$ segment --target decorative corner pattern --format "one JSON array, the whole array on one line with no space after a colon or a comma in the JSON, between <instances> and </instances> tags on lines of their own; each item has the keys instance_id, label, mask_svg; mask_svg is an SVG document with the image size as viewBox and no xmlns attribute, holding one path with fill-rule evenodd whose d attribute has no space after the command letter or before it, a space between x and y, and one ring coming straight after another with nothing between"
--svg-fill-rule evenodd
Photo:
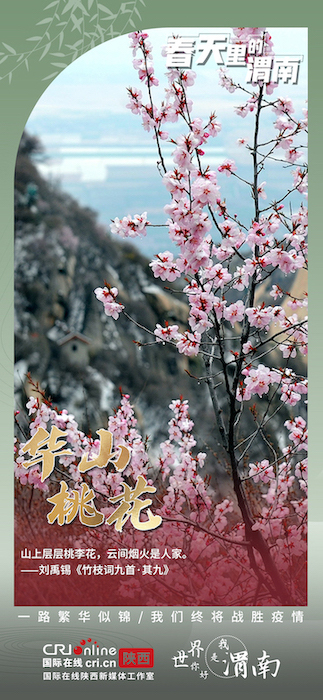
<instances>
[{"instance_id":1,"label":"decorative corner pattern","mask_svg":"<svg viewBox=\"0 0 323 700\"><path fill-rule=\"evenodd\" d=\"M11 83L15 72L19 69L30 70L32 62L36 60L41 61L47 56L46 69L51 68L50 73L42 78L43 81L50 81L77 58L90 49L108 40L121 35L136 28L136 22L142 20L140 12L141 6L145 6L144 0L131 0L127 2L122 2L113 10L97 0L55 0L47 5L43 11L47 15L36 23L36 34L27 38L26 43L27 48L23 51L4 42L0 46L5 51L0 51L0 80L7 79ZM119 4L112 0L108 1L110 6Z\"/></svg>"}]
</instances>

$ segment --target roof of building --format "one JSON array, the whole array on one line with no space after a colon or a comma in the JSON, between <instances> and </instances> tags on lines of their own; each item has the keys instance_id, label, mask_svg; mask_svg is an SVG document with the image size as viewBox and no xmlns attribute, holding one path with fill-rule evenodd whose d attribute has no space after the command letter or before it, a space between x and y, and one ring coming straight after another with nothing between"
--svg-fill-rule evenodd
<instances>
[{"instance_id":1,"label":"roof of building","mask_svg":"<svg viewBox=\"0 0 323 700\"><path fill-rule=\"evenodd\" d=\"M67 334L60 339L56 342L61 346L73 340L79 340L84 343L87 344L91 344L91 340L87 337L81 333L73 331L72 331Z\"/></svg>"}]
</instances>

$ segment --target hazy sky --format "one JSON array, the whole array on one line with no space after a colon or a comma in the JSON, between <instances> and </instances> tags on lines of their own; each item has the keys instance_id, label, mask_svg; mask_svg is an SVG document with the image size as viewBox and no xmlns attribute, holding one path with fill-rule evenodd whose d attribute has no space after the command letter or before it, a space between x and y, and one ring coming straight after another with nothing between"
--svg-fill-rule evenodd
<instances>
[{"instance_id":1,"label":"hazy sky","mask_svg":"<svg viewBox=\"0 0 323 700\"><path fill-rule=\"evenodd\" d=\"M126 108L128 100L126 87L140 87L145 95L145 86L141 85L137 73L132 65L132 52L129 47L130 41L127 35L107 42L89 51L61 72L46 89L31 114L26 126L30 133L39 136L49 157L39 166L44 176L60 180L65 188L83 204L97 210L103 223L108 223L113 217L146 210L159 221L165 201L165 194L156 171L156 145L151 134L143 130L140 117ZM235 114L233 108L246 102L246 96L238 92L231 94L219 86L219 68L212 55L204 65L197 65L193 57L192 68L197 74L195 85L189 88L189 95L194 103L192 116L207 119L214 110L223 127L216 139L209 139L206 149L207 162L214 170L226 157L235 160L243 177L250 167L250 155L247 149L237 147L237 138L252 138L253 120L250 115L244 119ZM307 29L293 28L268 28L274 42L275 55L303 55L304 59L300 66L298 84L281 84L274 97L291 97L294 103L296 117L303 118L302 110L307 94ZM153 89L155 102L158 106L164 97L166 59L160 53L169 36L197 37L201 33L213 33L211 28L172 28L148 30L153 49L155 72L161 86ZM277 195L277 188L285 189L290 173L270 162L266 173L268 198ZM247 206L238 189L236 180L224 178L224 182L234 203L237 199L243 210ZM264 110L261 118L267 142L267 128L271 128L275 117L271 110ZM247 73L245 66L228 70L236 80L250 88L245 82ZM173 139L186 130L182 123L164 125ZM170 169L173 145L162 142L169 155L165 165ZM229 28L215 28L214 32L231 33ZM144 200L141 210L141 194Z\"/></svg>"},{"instance_id":2,"label":"hazy sky","mask_svg":"<svg viewBox=\"0 0 323 700\"><path fill-rule=\"evenodd\" d=\"M109 115L124 113L127 100L125 87L139 84L138 76L132 65L132 53L129 47L129 37L125 35L104 43L83 55L59 74L45 91L33 110L29 120L31 127L36 118L56 115L61 117L68 113L88 112L105 112ZM197 72L198 78L192 91L196 107L196 113L208 115L210 108L210 98L216 95L216 108L219 115L227 113L231 102L236 105L237 99L235 95L231 100L227 92L218 87L218 68L212 55L204 65L196 66L194 58L192 68ZM304 55L304 61L301 65L298 85L281 85L281 93L287 92L302 100L306 94L307 68L307 29L294 27L290 29L282 28L268 29L274 40L274 48L276 55ZM153 55L156 75L161 78L166 71L165 58L160 55L161 47L167 43L167 37L174 33L183 36L196 36L204 31L210 33L212 29L194 28L153 29L149 33L154 48ZM243 67L235 70L240 82L244 84L247 71ZM161 86L153 92L162 98L163 92ZM220 28L226 32L231 30Z\"/></svg>"}]
</instances>

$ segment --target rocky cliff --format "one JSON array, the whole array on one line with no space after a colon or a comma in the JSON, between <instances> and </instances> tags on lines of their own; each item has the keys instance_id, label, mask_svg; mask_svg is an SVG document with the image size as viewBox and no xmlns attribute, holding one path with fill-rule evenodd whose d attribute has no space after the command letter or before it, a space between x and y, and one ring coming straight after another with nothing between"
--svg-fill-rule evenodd
<instances>
[{"instance_id":1,"label":"rocky cliff","mask_svg":"<svg viewBox=\"0 0 323 700\"><path fill-rule=\"evenodd\" d=\"M163 283L155 280L146 259L132 246L114 239L97 223L95 213L79 204L55 185L44 180L37 170L35 157L39 151L38 141L24 133L17 156L15 193L16 232L15 245L15 350L16 354L15 375L16 405L23 414L26 397L35 391L27 379L27 372L59 409L65 408L74 415L82 429L93 434L98 428L106 426L108 416L119 403L120 390L130 394L142 434L149 437L153 450L161 440L167 438L167 423L171 416L168 407L171 400L182 395L189 401L199 449L209 452L208 469L213 474L223 472L211 404L205 387L190 377L185 370L195 375L203 372L198 360L180 355L172 348L155 342L153 337L123 316L116 322L104 314L102 305L92 291L106 282L119 288L119 299L126 307L127 313L142 326L153 329L157 323L174 322L186 329L187 308L180 293L172 293L165 288Z\"/></svg>"}]
</instances>

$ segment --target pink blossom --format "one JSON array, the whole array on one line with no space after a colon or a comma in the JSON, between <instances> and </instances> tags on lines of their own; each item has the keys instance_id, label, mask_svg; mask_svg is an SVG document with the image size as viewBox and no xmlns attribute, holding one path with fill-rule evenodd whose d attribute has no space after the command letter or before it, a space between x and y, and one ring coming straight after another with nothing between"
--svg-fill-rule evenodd
<instances>
[{"instance_id":1,"label":"pink blossom","mask_svg":"<svg viewBox=\"0 0 323 700\"><path fill-rule=\"evenodd\" d=\"M30 415L34 412L36 411L39 406L38 399L34 398L36 397L31 396L28 401L26 405L26 407L28 410L28 414Z\"/></svg>"},{"instance_id":2,"label":"pink blossom","mask_svg":"<svg viewBox=\"0 0 323 700\"><path fill-rule=\"evenodd\" d=\"M204 272L203 277L207 280L213 281L214 285L216 289L221 288L222 290L224 286L231 281L232 277L231 273L227 272L229 271L219 263L206 268Z\"/></svg>"},{"instance_id":3,"label":"pink blossom","mask_svg":"<svg viewBox=\"0 0 323 700\"><path fill-rule=\"evenodd\" d=\"M183 171L189 171L194 169L194 166L192 162L192 156L191 152L182 148L177 148L173 153L173 158L174 162L178 165L179 169Z\"/></svg>"},{"instance_id":4,"label":"pink blossom","mask_svg":"<svg viewBox=\"0 0 323 700\"><path fill-rule=\"evenodd\" d=\"M192 240L192 245L188 245L187 254L181 254L178 259L178 266L181 270L191 274L195 274L208 263L209 259L209 250L210 244L207 238L204 238L201 243L196 246L196 241Z\"/></svg>"},{"instance_id":5,"label":"pink blossom","mask_svg":"<svg viewBox=\"0 0 323 700\"><path fill-rule=\"evenodd\" d=\"M308 437L306 421L300 416L298 416L291 420L285 421L284 425L289 431L289 439L299 448L307 448L307 437Z\"/></svg>"},{"instance_id":6,"label":"pink blossom","mask_svg":"<svg viewBox=\"0 0 323 700\"><path fill-rule=\"evenodd\" d=\"M104 306L104 310L107 316L112 316L116 321L124 307L121 303L116 301L116 298L118 294L118 289L115 287L106 288L108 287L101 288L99 287L94 290L94 292L98 300L102 302Z\"/></svg>"},{"instance_id":7,"label":"pink blossom","mask_svg":"<svg viewBox=\"0 0 323 700\"><path fill-rule=\"evenodd\" d=\"M288 115L293 113L294 111L292 100L289 98L278 98L274 105L273 110L277 115L286 114Z\"/></svg>"},{"instance_id":8,"label":"pink blossom","mask_svg":"<svg viewBox=\"0 0 323 700\"><path fill-rule=\"evenodd\" d=\"M159 324L157 324L154 333L156 337L156 342L175 340L178 338L178 330L179 330L177 325L168 325L166 321L166 325L167 326L163 327Z\"/></svg>"},{"instance_id":9,"label":"pink blossom","mask_svg":"<svg viewBox=\"0 0 323 700\"><path fill-rule=\"evenodd\" d=\"M250 352L254 351L253 345L252 344L250 340L242 345L242 350L245 355L249 354Z\"/></svg>"},{"instance_id":10,"label":"pink blossom","mask_svg":"<svg viewBox=\"0 0 323 700\"><path fill-rule=\"evenodd\" d=\"M140 215L135 215L132 219L131 215L125 216L120 222L120 219L116 217L112 223L110 227L112 233L116 234L123 238L131 237L132 238L141 235L146 235L146 226L149 225L149 221L147 219L147 212Z\"/></svg>"},{"instance_id":11,"label":"pink blossom","mask_svg":"<svg viewBox=\"0 0 323 700\"><path fill-rule=\"evenodd\" d=\"M298 168L294 171L292 171L294 188L295 187L300 193L304 193L307 194L308 184L308 178L307 173L306 171L301 169L302 168Z\"/></svg>"},{"instance_id":12,"label":"pink blossom","mask_svg":"<svg viewBox=\"0 0 323 700\"><path fill-rule=\"evenodd\" d=\"M235 171L237 170L237 168L234 161L232 160L227 159L218 167L218 171L221 172L225 172L226 175L229 176Z\"/></svg>"},{"instance_id":13,"label":"pink blossom","mask_svg":"<svg viewBox=\"0 0 323 700\"><path fill-rule=\"evenodd\" d=\"M266 201L267 197L267 196L264 190L264 185L265 187L266 183L265 181L258 186L257 190L259 197Z\"/></svg>"},{"instance_id":14,"label":"pink blossom","mask_svg":"<svg viewBox=\"0 0 323 700\"><path fill-rule=\"evenodd\" d=\"M276 285L274 284L272 287L271 291L269 293L275 300L279 297L283 297L283 293L281 289Z\"/></svg>"},{"instance_id":15,"label":"pink blossom","mask_svg":"<svg viewBox=\"0 0 323 700\"><path fill-rule=\"evenodd\" d=\"M290 149L293 149L293 137L285 137L277 140L277 148L279 148L279 147L286 151Z\"/></svg>"},{"instance_id":16,"label":"pink blossom","mask_svg":"<svg viewBox=\"0 0 323 700\"><path fill-rule=\"evenodd\" d=\"M225 308L224 309L224 318L231 323L232 327L234 326L236 322L242 322L244 315L245 307L241 299L237 301L237 302L233 303Z\"/></svg>"},{"instance_id":17,"label":"pink blossom","mask_svg":"<svg viewBox=\"0 0 323 700\"><path fill-rule=\"evenodd\" d=\"M196 139L198 139L199 144L197 145L201 145L206 142L209 135L204 129L203 125L203 121L199 118L194 118L196 119L192 120L190 125L193 133Z\"/></svg>"},{"instance_id":18,"label":"pink blossom","mask_svg":"<svg viewBox=\"0 0 323 700\"><path fill-rule=\"evenodd\" d=\"M159 277L163 280L173 281L182 274L174 261L174 255L168 251L163 252L165 253L160 253L157 257L157 259L149 263L150 267L152 268L153 272L155 278Z\"/></svg>"},{"instance_id":19,"label":"pink blossom","mask_svg":"<svg viewBox=\"0 0 323 700\"><path fill-rule=\"evenodd\" d=\"M187 176L179 170L175 169L174 171L167 171L163 178L163 181L168 191L171 192L175 199L180 199L185 193L188 187L188 183Z\"/></svg>"},{"instance_id":20,"label":"pink blossom","mask_svg":"<svg viewBox=\"0 0 323 700\"><path fill-rule=\"evenodd\" d=\"M152 112L149 108L146 107L146 108L142 110L141 115L142 113L142 125L145 131L150 132L156 126L156 122L154 116Z\"/></svg>"},{"instance_id":21,"label":"pink blossom","mask_svg":"<svg viewBox=\"0 0 323 700\"><path fill-rule=\"evenodd\" d=\"M142 93L139 89L129 88L128 91L130 99L130 101L126 106L126 108L130 109L134 114L138 114L141 112L142 104Z\"/></svg>"},{"instance_id":22,"label":"pink blossom","mask_svg":"<svg viewBox=\"0 0 323 700\"><path fill-rule=\"evenodd\" d=\"M217 135L221 130L221 125L220 123L216 121L215 115L214 114L210 116L210 119L207 127L209 135L212 137L216 137Z\"/></svg>"},{"instance_id":23,"label":"pink blossom","mask_svg":"<svg viewBox=\"0 0 323 700\"><path fill-rule=\"evenodd\" d=\"M243 118L245 118L249 112L249 106L248 101L247 103L241 106L235 108L234 110L238 116L240 116Z\"/></svg>"},{"instance_id":24,"label":"pink blossom","mask_svg":"<svg viewBox=\"0 0 323 700\"><path fill-rule=\"evenodd\" d=\"M289 163L293 163L303 155L303 152L299 151L297 148L290 148L288 149L287 149L285 157L286 157L286 159Z\"/></svg>"},{"instance_id":25,"label":"pink blossom","mask_svg":"<svg viewBox=\"0 0 323 700\"><path fill-rule=\"evenodd\" d=\"M233 288L238 290L241 291L247 287L249 279L249 274L244 267L240 267L238 265L234 274L234 281Z\"/></svg>"},{"instance_id":26,"label":"pink blossom","mask_svg":"<svg viewBox=\"0 0 323 700\"><path fill-rule=\"evenodd\" d=\"M38 414L30 424L30 433L32 436L36 433L38 428L40 427L46 429L47 425L47 420L43 418L39 411L36 413Z\"/></svg>"},{"instance_id":27,"label":"pink blossom","mask_svg":"<svg viewBox=\"0 0 323 700\"><path fill-rule=\"evenodd\" d=\"M296 357L296 349L295 344L291 343L285 343L280 345L279 344L279 348L282 352L284 358Z\"/></svg>"},{"instance_id":28,"label":"pink blossom","mask_svg":"<svg viewBox=\"0 0 323 700\"><path fill-rule=\"evenodd\" d=\"M196 356L199 351L201 336L201 334L197 332L193 333L187 331L183 334L180 334L179 339L177 343L177 347L179 352L188 356Z\"/></svg>"},{"instance_id":29,"label":"pink blossom","mask_svg":"<svg viewBox=\"0 0 323 700\"><path fill-rule=\"evenodd\" d=\"M206 312L201 309L195 307L190 311L189 322L192 330L200 333L201 334L206 330L212 326L211 322L208 321L208 316Z\"/></svg>"},{"instance_id":30,"label":"pink blossom","mask_svg":"<svg viewBox=\"0 0 323 700\"><path fill-rule=\"evenodd\" d=\"M180 73L180 79L183 84L188 87L193 86L195 82L197 75L195 71L191 70L181 70Z\"/></svg>"},{"instance_id":31,"label":"pink blossom","mask_svg":"<svg viewBox=\"0 0 323 700\"><path fill-rule=\"evenodd\" d=\"M245 235L238 227L236 223L229 220L230 219L226 219L220 226L223 236L222 245L221 243L222 248L226 249L235 248L239 249L246 239Z\"/></svg>"},{"instance_id":32,"label":"pink blossom","mask_svg":"<svg viewBox=\"0 0 323 700\"><path fill-rule=\"evenodd\" d=\"M159 129L158 130L158 135L161 140L167 140L169 137L169 133L167 131L163 131ZM157 138L155 134L153 137L155 139Z\"/></svg>"},{"instance_id":33,"label":"pink blossom","mask_svg":"<svg viewBox=\"0 0 323 700\"><path fill-rule=\"evenodd\" d=\"M228 92L232 93L236 91L236 86L231 78L222 67L219 72L220 76L219 85L220 85L225 88Z\"/></svg>"},{"instance_id":34,"label":"pink blossom","mask_svg":"<svg viewBox=\"0 0 323 700\"><path fill-rule=\"evenodd\" d=\"M42 491L48 491L49 488L47 484L41 480L41 471L40 473L39 468L36 464L36 466L31 467L28 472L28 483L32 485L36 488Z\"/></svg>"},{"instance_id":35,"label":"pink blossom","mask_svg":"<svg viewBox=\"0 0 323 700\"><path fill-rule=\"evenodd\" d=\"M249 465L249 477L252 477L255 483L260 480L265 483L268 483L270 480L275 478L275 474L272 466L269 466L269 461L266 459L255 464L251 463Z\"/></svg>"},{"instance_id":36,"label":"pink blossom","mask_svg":"<svg viewBox=\"0 0 323 700\"><path fill-rule=\"evenodd\" d=\"M288 115L280 114L279 115L273 125L275 127L274 128L278 129L281 134L282 134L286 131L295 129L293 124L287 116Z\"/></svg>"},{"instance_id":37,"label":"pink blossom","mask_svg":"<svg viewBox=\"0 0 323 700\"><path fill-rule=\"evenodd\" d=\"M245 400L249 400L253 394L258 394L260 397L269 392L270 385L273 383L279 382L280 378L278 373L261 364L256 367L258 368L247 369L243 370L242 374L246 375L245 384L242 394L238 391L237 399L242 401L242 395Z\"/></svg>"},{"instance_id":38,"label":"pink blossom","mask_svg":"<svg viewBox=\"0 0 323 700\"><path fill-rule=\"evenodd\" d=\"M214 255L215 255L217 259L221 262L223 262L228 259L234 255L234 248L228 245L228 244L223 243L219 246L215 247Z\"/></svg>"},{"instance_id":39,"label":"pink blossom","mask_svg":"<svg viewBox=\"0 0 323 700\"><path fill-rule=\"evenodd\" d=\"M295 251L286 251L282 248L273 248L270 252L265 255L266 264L270 263L275 266L277 265L286 275L304 266L304 260L303 256L297 255Z\"/></svg>"},{"instance_id":40,"label":"pink blossom","mask_svg":"<svg viewBox=\"0 0 323 700\"><path fill-rule=\"evenodd\" d=\"M262 222L254 221L251 228L249 229L247 238L247 242L251 247L255 245L260 245L265 244L267 236L266 233L265 228Z\"/></svg>"},{"instance_id":41,"label":"pink blossom","mask_svg":"<svg viewBox=\"0 0 323 700\"><path fill-rule=\"evenodd\" d=\"M192 188L192 194L197 205L204 206L208 204L213 205L216 203L219 196L219 188L207 178L201 177L197 177L193 183Z\"/></svg>"},{"instance_id":42,"label":"pink blossom","mask_svg":"<svg viewBox=\"0 0 323 700\"><path fill-rule=\"evenodd\" d=\"M266 83L266 93L267 95L271 95L273 93L274 89L277 89L278 87L278 83L274 83L270 81L269 83Z\"/></svg>"},{"instance_id":43,"label":"pink blossom","mask_svg":"<svg viewBox=\"0 0 323 700\"><path fill-rule=\"evenodd\" d=\"M128 34L128 36L132 41L131 45L130 43L130 48L132 48L136 50L139 46L142 46L148 37L149 36L148 34L141 31L136 31ZM148 43L149 46L149 42L145 42Z\"/></svg>"},{"instance_id":44,"label":"pink blossom","mask_svg":"<svg viewBox=\"0 0 323 700\"><path fill-rule=\"evenodd\" d=\"M264 307L257 307L253 307L246 310L246 314L248 318L250 325L255 327L259 329L268 329L270 324L274 318L274 310L272 306Z\"/></svg>"},{"instance_id":45,"label":"pink blossom","mask_svg":"<svg viewBox=\"0 0 323 700\"><path fill-rule=\"evenodd\" d=\"M216 314L217 320L219 321L223 318L226 301L224 301L216 297L214 304L214 310Z\"/></svg>"},{"instance_id":46,"label":"pink blossom","mask_svg":"<svg viewBox=\"0 0 323 700\"><path fill-rule=\"evenodd\" d=\"M157 78L156 78L154 74L154 70L153 66L147 66L147 68L143 67L139 69L138 73L139 77L139 79L147 85L153 85L158 86L159 82Z\"/></svg>"}]
</instances>

